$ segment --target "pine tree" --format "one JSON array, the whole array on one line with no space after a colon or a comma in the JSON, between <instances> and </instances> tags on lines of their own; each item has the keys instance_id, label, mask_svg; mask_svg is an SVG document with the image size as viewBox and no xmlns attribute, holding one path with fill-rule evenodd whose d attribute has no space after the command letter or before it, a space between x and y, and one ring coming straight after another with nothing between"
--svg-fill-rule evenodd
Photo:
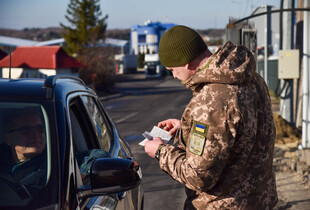
<instances>
[{"instance_id":1,"label":"pine tree","mask_svg":"<svg viewBox=\"0 0 310 210\"><path fill-rule=\"evenodd\" d=\"M98 40L104 40L107 26L106 22L108 15L101 18L102 14L99 3L100 0L70 0L67 11L66 18L71 25L72 26L66 26L62 23L60 24L63 29L63 36L65 40L64 48L69 55L78 55L83 48L93 46L97 43Z\"/></svg>"}]
</instances>

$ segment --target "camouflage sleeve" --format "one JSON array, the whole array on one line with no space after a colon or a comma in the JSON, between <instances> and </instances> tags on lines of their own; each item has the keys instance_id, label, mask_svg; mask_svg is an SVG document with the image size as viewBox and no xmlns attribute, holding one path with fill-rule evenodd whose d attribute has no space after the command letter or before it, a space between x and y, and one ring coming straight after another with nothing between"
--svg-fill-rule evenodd
<instances>
[{"instance_id":1,"label":"camouflage sleeve","mask_svg":"<svg viewBox=\"0 0 310 210\"><path fill-rule=\"evenodd\" d=\"M215 185L228 162L230 157L230 152L234 147L236 132L242 121L238 107L237 99L231 98L228 100L222 99L226 96L222 97L218 97L222 100L215 100L208 104L198 106L197 104L203 104L195 102L195 108L191 109L186 121L191 123L190 129L188 137L185 151L172 145L167 145L162 148L160 155L160 167L169 174L176 180L188 188L197 191L206 191L210 189ZM197 132L197 124L205 126L207 129L202 132Z\"/></svg>"}]
</instances>

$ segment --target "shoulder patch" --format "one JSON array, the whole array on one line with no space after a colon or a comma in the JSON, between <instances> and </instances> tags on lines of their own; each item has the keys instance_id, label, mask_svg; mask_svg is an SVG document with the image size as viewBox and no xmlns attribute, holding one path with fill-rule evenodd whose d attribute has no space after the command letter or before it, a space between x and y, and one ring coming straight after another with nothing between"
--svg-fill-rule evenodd
<instances>
[{"instance_id":1,"label":"shoulder patch","mask_svg":"<svg viewBox=\"0 0 310 210\"><path fill-rule=\"evenodd\" d=\"M209 125L207 124L196 121L193 121L192 131L189 148L189 151L195 154L200 156L203 152L206 139L208 133Z\"/></svg>"}]
</instances>

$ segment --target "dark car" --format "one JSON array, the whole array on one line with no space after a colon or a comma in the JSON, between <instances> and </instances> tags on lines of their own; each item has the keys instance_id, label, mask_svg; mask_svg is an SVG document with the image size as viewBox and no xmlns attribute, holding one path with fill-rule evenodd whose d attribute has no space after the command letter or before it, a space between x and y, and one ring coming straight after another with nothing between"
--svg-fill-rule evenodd
<instances>
[{"instance_id":1,"label":"dark car","mask_svg":"<svg viewBox=\"0 0 310 210\"><path fill-rule=\"evenodd\" d=\"M142 177L141 170L138 163L134 161L133 156L127 143L120 138L116 129L94 91L90 89L78 78L66 76L50 76L46 80L32 79L22 79L14 80L0 79L0 155L0 209L127 209L143 209L143 191L140 185Z\"/></svg>"}]
</instances>

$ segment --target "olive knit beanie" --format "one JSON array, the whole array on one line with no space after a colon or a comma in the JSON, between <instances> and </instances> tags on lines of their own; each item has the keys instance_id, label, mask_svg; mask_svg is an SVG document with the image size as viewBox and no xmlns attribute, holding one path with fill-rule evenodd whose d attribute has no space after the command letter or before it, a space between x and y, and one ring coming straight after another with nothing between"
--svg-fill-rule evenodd
<instances>
[{"instance_id":1,"label":"olive knit beanie","mask_svg":"<svg viewBox=\"0 0 310 210\"><path fill-rule=\"evenodd\" d=\"M185 26L178 25L171 28L167 31L164 34L161 38L159 44L159 48L158 52L160 60L163 66L170 67L175 67L184 65L190 62L202 54L205 50L209 49L199 34L195 31Z\"/></svg>"}]
</instances>

